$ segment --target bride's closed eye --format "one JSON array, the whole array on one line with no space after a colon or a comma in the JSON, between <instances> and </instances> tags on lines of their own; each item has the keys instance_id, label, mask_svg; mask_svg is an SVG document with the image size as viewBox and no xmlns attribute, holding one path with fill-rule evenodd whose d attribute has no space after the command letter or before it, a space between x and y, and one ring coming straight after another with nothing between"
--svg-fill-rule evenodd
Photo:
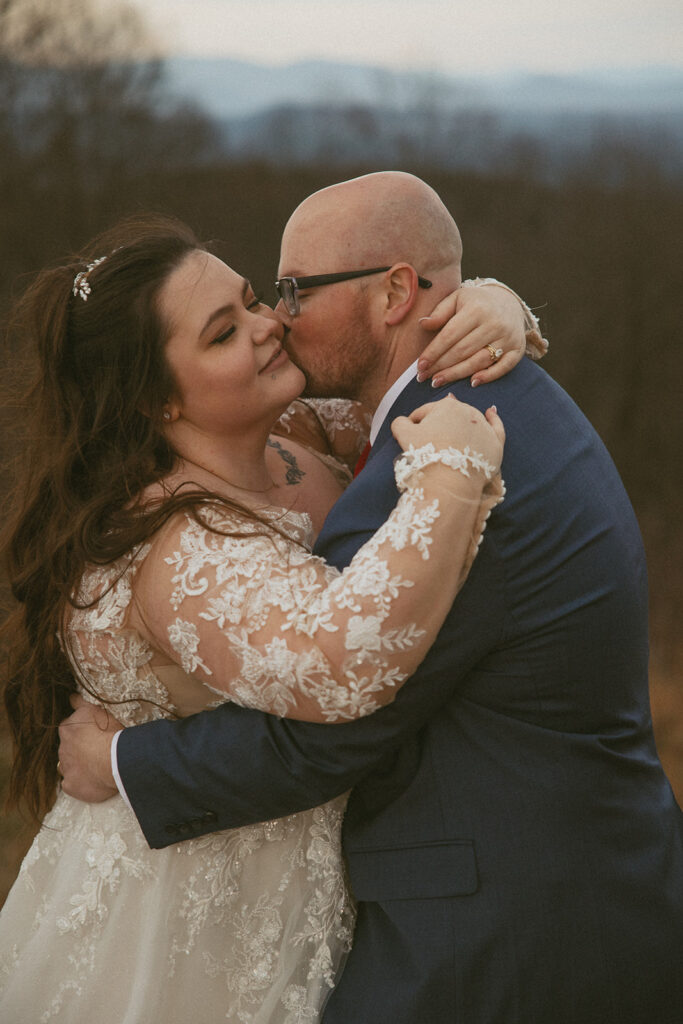
<instances>
[{"instance_id":1,"label":"bride's closed eye","mask_svg":"<svg viewBox=\"0 0 683 1024\"><path fill-rule=\"evenodd\" d=\"M209 345L221 344L230 338L236 329L235 325L231 325L229 328L223 331L209 342ZM255 296L246 304L245 308L251 311L257 308L263 304L261 296Z\"/></svg>"},{"instance_id":2,"label":"bride's closed eye","mask_svg":"<svg viewBox=\"0 0 683 1024\"><path fill-rule=\"evenodd\" d=\"M210 341L209 344L211 346L220 344L228 340L234 333L236 329L233 324L231 327L221 333Z\"/></svg>"}]
</instances>

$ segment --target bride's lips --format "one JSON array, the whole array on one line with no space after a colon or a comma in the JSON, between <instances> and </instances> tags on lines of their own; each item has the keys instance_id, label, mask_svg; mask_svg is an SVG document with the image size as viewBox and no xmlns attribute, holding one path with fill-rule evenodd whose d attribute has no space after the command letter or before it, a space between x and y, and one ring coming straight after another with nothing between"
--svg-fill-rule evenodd
<instances>
[{"instance_id":1,"label":"bride's lips","mask_svg":"<svg viewBox=\"0 0 683 1024\"><path fill-rule=\"evenodd\" d=\"M279 345L274 352L268 361L258 373L261 374L277 368L288 360L288 356L283 347Z\"/></svg>"}]
</instances>

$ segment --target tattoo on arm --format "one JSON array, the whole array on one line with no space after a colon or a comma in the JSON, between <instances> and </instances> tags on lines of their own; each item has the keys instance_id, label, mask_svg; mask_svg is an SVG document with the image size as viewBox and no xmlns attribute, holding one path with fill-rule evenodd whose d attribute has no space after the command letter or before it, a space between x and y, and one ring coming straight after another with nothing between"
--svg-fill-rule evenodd
<instances>
[{"instance_id":1,"label":"tattoo on arm","mask_svg":"<svg viewBox=\"0 0 683 1024\"><path fill-rule=\"evenodd\" d=\"M291 485L298 484L306 474L298 465L296 458L290 451L282 447L280 443L272 439L267 440L267 445L276 450L287 466L286 475L286 484Z\"/></svg>"}]
</instances>

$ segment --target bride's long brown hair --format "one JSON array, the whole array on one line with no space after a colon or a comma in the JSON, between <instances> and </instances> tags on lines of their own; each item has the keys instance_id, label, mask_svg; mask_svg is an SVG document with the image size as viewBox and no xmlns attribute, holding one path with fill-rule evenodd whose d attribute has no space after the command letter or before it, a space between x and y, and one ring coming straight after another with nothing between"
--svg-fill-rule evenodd
<instances>
[{"instance_id":1,"label":"bride's long brown hair","mask_svg":"<svg viewBox=\"0 0 683 1024\"><path fill-rule=\"evenodd\" d=\"M143 506L139 498L144 489L170 472L177 457L162 433L163 409L175 386L163 354L168 332L157 311L157 297L162 284L192 250L204 249L189 228L172 218L148 216L126 221L94 240L79 256L40 273L16 305L8 324L14 351L33 349L39 365L20 412L25 426L25 439L1 545L2 558L15 605L2 627L7 671L5 703L15 747L9 790L9 804L24 803L37 818L51 805L57 785L58 722L70 713L69 695L77 689L59 637L67 608L86 564L109 564L142 542L181 507L196 511L200 504L218 496L195 491L172 494L154 505Z\"/></svg>"}]
</instances>

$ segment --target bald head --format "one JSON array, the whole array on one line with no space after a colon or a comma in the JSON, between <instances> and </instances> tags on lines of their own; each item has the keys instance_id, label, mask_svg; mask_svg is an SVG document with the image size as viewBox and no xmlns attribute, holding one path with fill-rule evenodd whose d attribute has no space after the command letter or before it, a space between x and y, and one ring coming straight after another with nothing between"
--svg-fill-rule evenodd
<instances>
[{"instance_id":1,"label":"bald head","mask_svg":"<svg viewBox=\"0 0 683 1024\"><path fill-rule=\"evenodd\" d=\"M416 359L430 336L420 324L420 316L429 315L436 304L460 285L461 242L457 226L437 194L422 180L403 172L379 172L336 184L311 195L294 212L284 230L278 276L304 277L388 267L390 272L302 290L299 313L288 320L287 347L293 359L306 372L308 393L319 396L334 395L356 399L373 411L388 386ZM419 287L418 276L431 282L431 288Z\"/></svg>"},{"instance_id":2,"label":"bald head","mask_svg":"<svg viewBox=\"0 0 683 1024\"><path fill-rule=\"evenodd\" d=\"M400 261L410 263L423 277L447 267L459 267L462 251L460 236L454 220L434 190L418 178L407 173L391 171L370 174L322 189L305 200L293 213L283 234L283 252L287 252L288 264L301 263L280 268L285 273L326 273L338 270L390 265ZM315 268L312 264L310 253L315 253Z\"/></svg>"}]
</instances>

